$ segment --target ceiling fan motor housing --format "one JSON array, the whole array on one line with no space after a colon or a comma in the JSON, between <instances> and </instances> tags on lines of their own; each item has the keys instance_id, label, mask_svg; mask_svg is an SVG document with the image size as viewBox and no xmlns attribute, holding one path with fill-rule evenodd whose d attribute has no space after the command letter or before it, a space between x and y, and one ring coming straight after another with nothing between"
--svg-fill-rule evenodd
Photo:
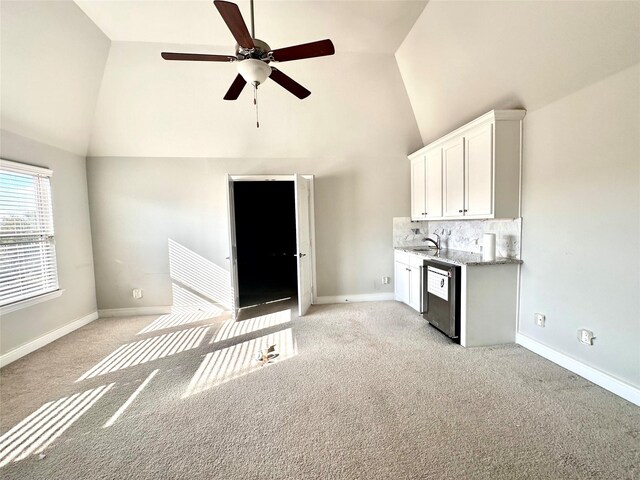
<instances>
[{"instance_id":1,"label":"ceiling fan motor housing","mask_svg":"<svg viewBox=\"0 0 640 480\"><path fill-rule=\"evenodd\" d=\"M255 48L251 49L244 48L237 44L236 45L236 55L240 61L241 60L247 58L263 59L267 60L267 53L271 51L271 47L265 42L261 40L257 39L253 39L253 41Z\"/></svg>"},{"instance_id":2,"label":"ceiling fan motor housing","mask_svg":"<svg viewBox=\"0 0 640 480\"><path fill-rule=\"evenodd\" d=\"M253 39L255 48L251 49L246 49L236 44L236 54L238 58L237 66L238 72L244 79L248 83L255 86L262 84L268 78L271 73L271 69L268 65L269 60L266 58L263 60L267 52L272 51L267 43L257 39Z\"/></svg>"}]
</instances>

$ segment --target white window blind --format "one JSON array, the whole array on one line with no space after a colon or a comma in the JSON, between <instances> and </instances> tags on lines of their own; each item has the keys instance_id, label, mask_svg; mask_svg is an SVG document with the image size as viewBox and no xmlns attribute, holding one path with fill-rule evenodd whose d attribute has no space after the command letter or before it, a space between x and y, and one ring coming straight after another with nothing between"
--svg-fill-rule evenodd
<instances>
[{"instance_id":1,"label":"white window blind","mask_svg":"<svg viewBox=\"0 0 640 480\"><path fill-rule=\"evenodd\" d=\"M0 307L58 290L58 284L53 225L50 180L53 171L44 168L36 167L0 159Z\"/></svg>"}]
</instances>

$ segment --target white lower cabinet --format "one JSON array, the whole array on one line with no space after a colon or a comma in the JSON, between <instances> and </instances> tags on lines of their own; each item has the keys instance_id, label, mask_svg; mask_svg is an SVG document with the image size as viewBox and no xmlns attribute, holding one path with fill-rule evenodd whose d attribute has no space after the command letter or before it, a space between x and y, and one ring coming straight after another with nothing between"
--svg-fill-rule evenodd
<instances>
[{"instance_id":1,"label":"white lower cabinet","mask_svg":"<svg viewBox=\"0 0 640 480\"><path fill-rule=\"evenodd\" d=\"M395 289L395 299L410 306L420 314L422 309L422 268L423 258L405 252L395 251L394 273L395 277L394 283Z\"/></svg>"},{"instance_id":2,"label":"white lower cabinet","mask_svg":"<svg viewBox=\"0 0 640 480\"><path fill-rule=\"evenodd\" d=\"M514 343L516 334L517 312L517 291L519 264L501 264L494 265L462 266L462 273L460 299L461 305L461 316L460 343L463 347L486 346L499 344Z\"/></svg>"},{"instance_id":3,"label":"white lower cabinet","mask_svg":"<svg viewBox=\"0 0 640 480\"><path fill-rule=\"evenodd\" d=\"M410 268L409 287L409 300L408 304L415 310L420 313L422 313L422 265L416 266L417 265L411 266L410 264L409 270ZM422 260L419 261L422 263Z\"/></svg>"},{"instance_id":4,"label":"white lower cabinet","mask_svg":"<svg viewBox=\"0 0 640 480\"><path fill-rule=\"evenodd\" d=\"M395 274L395 299L406 304L409 304L410 274L409 266L405 264L395 260L394 276Z\"/></svg>"}]
</instances>

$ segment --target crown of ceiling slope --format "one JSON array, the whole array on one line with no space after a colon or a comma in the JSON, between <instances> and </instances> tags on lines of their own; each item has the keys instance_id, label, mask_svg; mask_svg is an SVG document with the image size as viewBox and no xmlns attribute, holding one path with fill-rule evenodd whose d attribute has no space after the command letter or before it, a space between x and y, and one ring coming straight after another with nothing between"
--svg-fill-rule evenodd
<instances>
[{"instance_id":1,"label":"crown of ceiling slope","mask_svg":"<svg viewBox=\"0 0 640 480\"><path fill-rule=\"evenodd\" d=\"M253 0L251 0L251 33L250 33L237 5L233 3L221 0L214 0L214 4L237 42L235 56L226 55L162 52L161 56L166 60L220 62L236 62L238 73L224 97L225 100L236 100L248 82L254 87L254 101L257 115L257 89L268 77L300 99L308 97L311 92L279 70L268 64L272 62L282 62L331 55L335 53L333 43L329 39L272 50L267 43L255 38Z\"/></svg>"}]
</instances>

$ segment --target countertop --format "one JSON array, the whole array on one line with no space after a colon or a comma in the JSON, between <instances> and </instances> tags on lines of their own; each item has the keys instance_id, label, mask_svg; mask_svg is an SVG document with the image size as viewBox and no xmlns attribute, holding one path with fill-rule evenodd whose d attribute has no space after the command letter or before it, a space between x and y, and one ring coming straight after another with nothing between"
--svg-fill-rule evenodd
<instances>
[{"instance_id":1,"label":"countertop","mask_svg":"<svg viewBox=\"0 0 640 480\"><path fill-rule=\"evenodd\" d=\"M425 247L395 247L395 250L403 251L415 255L424 257L424 258L448 263L461 266L479 266L505 264L523 264L522 260L510 258L497 257L492 261L483 261L481 253L474 253L452 249L436 251L435 249L429 249L425 252Z\"/></svg>"}]
</instances>

